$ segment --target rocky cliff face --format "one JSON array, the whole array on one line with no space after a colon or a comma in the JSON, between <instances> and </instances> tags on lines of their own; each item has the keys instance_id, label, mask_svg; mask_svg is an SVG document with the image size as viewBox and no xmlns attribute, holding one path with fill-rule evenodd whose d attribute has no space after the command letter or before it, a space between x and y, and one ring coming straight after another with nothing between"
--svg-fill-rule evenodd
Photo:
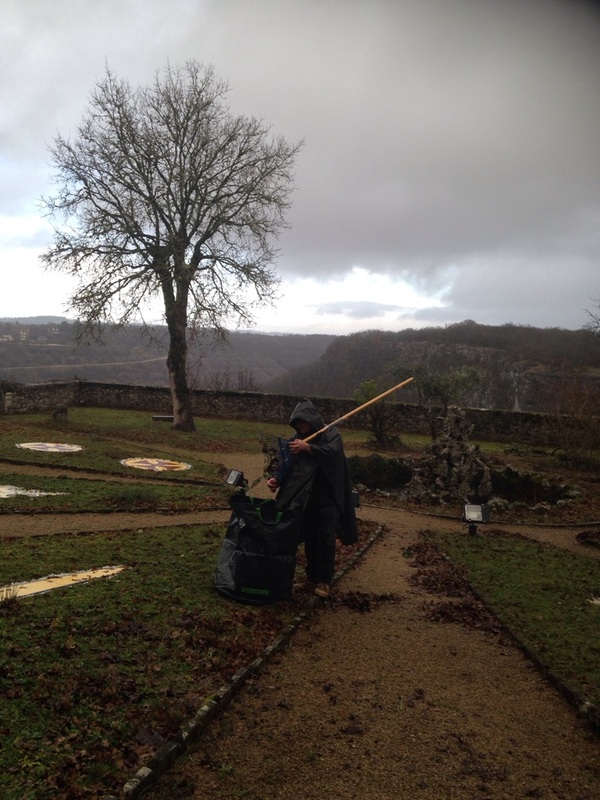
<instances>
[{"instance_id":1,"label":"rocky cliff face","mask_svg":"<svg viewBox=\"0 0 600 800\"><path fill-rule=\"evenodd\" d=\"M396 363L412 366L423 366L433 371L442 373L462 367L474 367L480 370L484 379L482 385L464 400L464 405L475 408L496 409L519 411L556 412L561 406L564 413L572 413L573 409L564 405L584 402L589 405L593 396L597 397L595 414L600 411L600 362L597 368L586 366L575 369L568 362L562 365L542 362L530 358L520 357L499 348L480 347L469 345L426 342L399 343L395 350ZM418 403L417 388L409 386L403 393L402 401Z\"/></svg>"},{"instance_id":2,"label":"rocky cliff face","mask_svg":"<svg viewBox=\"0 0 600 800\"><path fill-rule=\"evenodd\" d=\"M485 376L481 387L462 402L477 408L528 411L556 411L567 399L570 405L563 413L572 413L573 403L581 405L574 395L600 395L600 336L588 330L538 329L526 326L487 326L468 321L447 327L395 332L373 330L336 338L318 360L286 375L284 384L270 386L266 390L320 396L352 397L362 382L376 380L384 387L391 386L421 367L438 374L462 367L475 367ZM416 385L402 390L402 402L418 403Z\"/></svg>"}]
</instances>

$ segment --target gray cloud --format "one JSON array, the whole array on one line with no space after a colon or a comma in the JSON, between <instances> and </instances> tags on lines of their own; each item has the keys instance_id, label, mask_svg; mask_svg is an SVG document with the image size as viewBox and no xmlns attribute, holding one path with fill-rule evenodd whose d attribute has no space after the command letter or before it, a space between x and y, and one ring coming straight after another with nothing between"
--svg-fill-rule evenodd
<instances>
[{"instance_id":1,"label":"gray cloud","mask_svg":"<svg viewBox=\"0 0 600 800\"><path fill-rule=\"evenodd\" d=\"M338 301L320 304L314 306L316 315L342 315L354 320L383 317L390 312L407 312L401 306L365 301Z\"/></svg>"},{"instance_id":2,"label":"gray cloud","mask_svg":"<svg viewBox=\"0 0 600 800\"><path fill-rule=\"evenodd\" d=\"M145 81L168 60L177 64L191 57L214 65L217 74L230 81L232 109L270 121L274 133L307 142L298 162L295 200L278 267L283 279L304 276L320 279L347 274L354 266L407 279L423 291L444 293L445 307L414 312L415 319L447 321L470 318L483 322L512 322L573 327L584 324L591 297L599 295L600 213L600 16L594 3L547 0L315 0L177 0L177 14L170 0L110 0L83 4L77 0L9 0L2 12L0 112L1 159L0 212L9 215L34 207L37 196L50 190L46 144L57 132L68 133L82 116L93 83L103 72L105 63L132 82ZM351 297L319 308L357 320L395 310L383 302L379 308Z\"/></svg>"}]
</instances>

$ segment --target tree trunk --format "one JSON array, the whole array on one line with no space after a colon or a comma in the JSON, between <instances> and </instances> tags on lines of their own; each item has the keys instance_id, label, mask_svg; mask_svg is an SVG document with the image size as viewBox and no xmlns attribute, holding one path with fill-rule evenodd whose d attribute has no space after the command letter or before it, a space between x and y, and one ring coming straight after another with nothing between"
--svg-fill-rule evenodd
<instances>
[{"instance_id":1,"label":"tree trunk","mask_svg":"<svg viewBox=\"0 0 600 800\"><path fill-rule=\"evenodd\" d=\"M173 429L185 431L196 431L193 418L190 394L187 379L187 303L176 302L171 312L166 315L166 319L169 332L169 349L167 359L167 364L173 411Z\"/></svg>"}]
</instances>

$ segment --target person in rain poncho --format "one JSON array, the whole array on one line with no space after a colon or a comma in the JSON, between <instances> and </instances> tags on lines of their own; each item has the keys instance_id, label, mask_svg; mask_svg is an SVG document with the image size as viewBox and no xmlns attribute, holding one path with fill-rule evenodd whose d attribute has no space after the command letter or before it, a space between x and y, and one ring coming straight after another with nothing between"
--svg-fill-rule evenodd
<instances>
[{"instance_id":1,"label":"person in rain poncho","mask_svg":"<svg viewBox=\"0 0 600 800\"><path fill-rule=\"evenodd\" d=\"M338 537L345 545L357 542L355 510L345 454L341 435L335 427L330 427L308 442L303 440L326 426L310 399L301 399L292 412L290 423L297 433L288 440L289 456L285 471L280 470L278 477L270 477L266 483L272 491L278 491L276 501L281 508L303 508L303 532L305 544L307 579L314 587L314 593L321 598L328 598L335 570L336 542Z\"/></svg>"}]
</instances>

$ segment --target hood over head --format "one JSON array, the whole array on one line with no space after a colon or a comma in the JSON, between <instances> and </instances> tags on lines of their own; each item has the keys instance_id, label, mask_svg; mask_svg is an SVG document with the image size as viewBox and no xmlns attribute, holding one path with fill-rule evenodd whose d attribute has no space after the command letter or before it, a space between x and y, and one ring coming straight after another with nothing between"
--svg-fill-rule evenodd
<instances>
[{"instance_id":1,"label":"hood over head","mask_svg":"<svg viewBox=\"0 0 600 800\"><path fill-rule=\"evenodd\" d=\"M325 425L321 416L317 411L312 403L309 399L302 398L295 407L290 418L289 425L296 429L296 424L298 420L303 420L310 424L314 431L317 431L324 427Z\"/></svg>"}]
</instances>

